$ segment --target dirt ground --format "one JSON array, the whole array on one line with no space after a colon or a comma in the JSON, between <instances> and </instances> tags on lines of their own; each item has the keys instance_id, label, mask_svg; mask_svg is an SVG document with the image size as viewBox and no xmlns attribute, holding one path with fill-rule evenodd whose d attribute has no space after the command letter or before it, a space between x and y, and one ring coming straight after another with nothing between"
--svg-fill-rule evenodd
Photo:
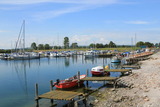
<instances>
[{"instance_id":1,"label":"dirt ground","mask_svg":"<svg viewBox=\"0 0 160 107\"><path fill-rule=\"evenodd\" d=\"M124 76L120 78L120 81L122 81L117 84L120 86L115 89L111 88L107 89L107 88L99 90L99 91L96 96L96 100L92 103L96 107L160 107L160 52L158 52L151 56L150 55L150 59L144 61L140 61L139 63L141 66L141 68L136 70L132 70L133 73L127 76Z\"/></svg>"}]
</instances>

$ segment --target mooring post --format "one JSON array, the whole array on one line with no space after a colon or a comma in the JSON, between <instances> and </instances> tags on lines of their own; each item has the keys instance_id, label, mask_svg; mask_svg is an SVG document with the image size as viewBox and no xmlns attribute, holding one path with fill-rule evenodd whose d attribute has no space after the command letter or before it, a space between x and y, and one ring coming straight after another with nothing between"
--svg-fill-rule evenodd
<instances>
[{"instance_id":1,"label":"mooring post","mask_svg":"<svg viewBox=\"0 0 160 107\"><path fill-rule=\"evenodd\" d=\"M50 91L53 91L53 82L54 81L50 80Z\"/></svg>"},{"instance_id":2,"label":"mooring post","mask_svg":"<svg viewBox=\"0 0 160 107\"><path fill-rule=\"evenodd\" d=\"M50 91L53 91L53 82L54 81L50 80ZM54 101L53 100L52 98L51 100L51 106L52 106Z\"/></svg>"},{"instance_id":3,"label":"mooring post","mask_svg":"<svg viewBox=\"0 0 160 107\"><path fill-rule=\"evenodd\" d=\"M86 77L88 77L88 73L89 75L88 71L89 73L88 68L86 72ZM88 89L88 81L86 81L86 85Z\"/></svg>"},{"instance_id":4,"label":"mooring post","mask_svg":"<svg viewBox=\"0 0 160 107\"><path fill-rule=\"evenodd\" d=\"M78 70L77 74L78 82L78 87L80 87L80 72Z\"/></svg>"},{"instance_id":5,"label":"mooring post","mask_svg":"<svg viewBox=\"0 0 160 107\"><path fill-rule=\"evenodd\" d=\"M113 82L114 86L114 90L115 89L117 84L117 80L114 80L114 84Z\"/></svg>"},{"instance_id":6,"label":"mooring post","mask_svg":"<svg viewBox=\"0 0 160 107\"><path fill-rule=\"evenodd\" d=\"M38 89L38 84L36 82L35 87L35 97L36 103L36 107L39 107L39 102Z\"/></svg>"}]
</instances>

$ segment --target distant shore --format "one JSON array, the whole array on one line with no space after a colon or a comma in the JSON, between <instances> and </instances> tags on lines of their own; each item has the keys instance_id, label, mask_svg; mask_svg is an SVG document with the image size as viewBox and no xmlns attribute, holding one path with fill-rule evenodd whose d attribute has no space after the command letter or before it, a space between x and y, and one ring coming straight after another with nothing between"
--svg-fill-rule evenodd
<instances>
[{"instance_id":1,"label":"distant shore","mask_svg":"<svg viewBox=\"0 0 160 107\"><path fill-rule=\"evenodd\" d=\"M120 80L123 81L128 84L132 84L132 87L120 87L115 89L111 88L107 89L109 88L99 90L98 94L96 96L97 99L93 102L94 106L97 107L160 107L160 84L160 52L158 52L151 56L149 60L147 60L139 62L140 66L141 64L141 69L133 70L132 69L133 73L127 76L121 77Z\"/></svg>"}]
</instances>

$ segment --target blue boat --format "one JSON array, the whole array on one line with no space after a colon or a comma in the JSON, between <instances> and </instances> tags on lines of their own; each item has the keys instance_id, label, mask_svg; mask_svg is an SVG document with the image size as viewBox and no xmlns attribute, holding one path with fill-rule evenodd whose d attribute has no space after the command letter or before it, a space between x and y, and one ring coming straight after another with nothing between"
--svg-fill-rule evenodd
<instances>
[{"instance_id":1,"label":"blue boat","mask_svg":"<svg viewBox=\"0 0 160 107\"><path fill-rule=\"evenodd\" d=\"M116 56L117 57L113 57L111 61L111 63L120 63L121 61L121 59Z\"/></svg>"}]
</instances>

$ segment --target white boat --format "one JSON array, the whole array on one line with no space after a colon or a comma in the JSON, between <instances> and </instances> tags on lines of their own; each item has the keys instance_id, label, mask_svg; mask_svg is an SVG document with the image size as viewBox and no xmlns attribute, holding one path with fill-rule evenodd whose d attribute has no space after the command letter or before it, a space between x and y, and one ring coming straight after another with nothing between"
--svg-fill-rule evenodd
<instances>
[{"instance_id":1,"label":"white boat","mask_svg":"<svg viewBox=\"0 0 160 107\"><path fill-rule=\"evenodd\" d=\"M97 67L93 67L91 70L91 74L96 76L105 75L109 75L111 73L107 72L104 71L109 69L109 66L104 66L106 67L100 66L95 66Z\"/></svg>"},{"instance_id":2,"label":"white boat","mask_svg":"<svg viewBox=\"0 0 160 107\"><path fill-rule=\"evenodd\" d=\"M85 58L93 58L97 56L98 56L95 51L91 50L87 51L84 53Z\"/></svg>"},{"instance_id":3,"label":"white boat","mask_svg":"<svg viewBox=\"0 0 160 107\"><path fill-rule=\"evenodd\" d=\"M11 55L11 59L20 60L31 59L40 58L40 54L39 53L31 52L25 52L25 21L23 21L20 31L20 34L19 34L17 42L16 41L15 53L11 53L10 57Z\"/></svg>"}]
</instances>

